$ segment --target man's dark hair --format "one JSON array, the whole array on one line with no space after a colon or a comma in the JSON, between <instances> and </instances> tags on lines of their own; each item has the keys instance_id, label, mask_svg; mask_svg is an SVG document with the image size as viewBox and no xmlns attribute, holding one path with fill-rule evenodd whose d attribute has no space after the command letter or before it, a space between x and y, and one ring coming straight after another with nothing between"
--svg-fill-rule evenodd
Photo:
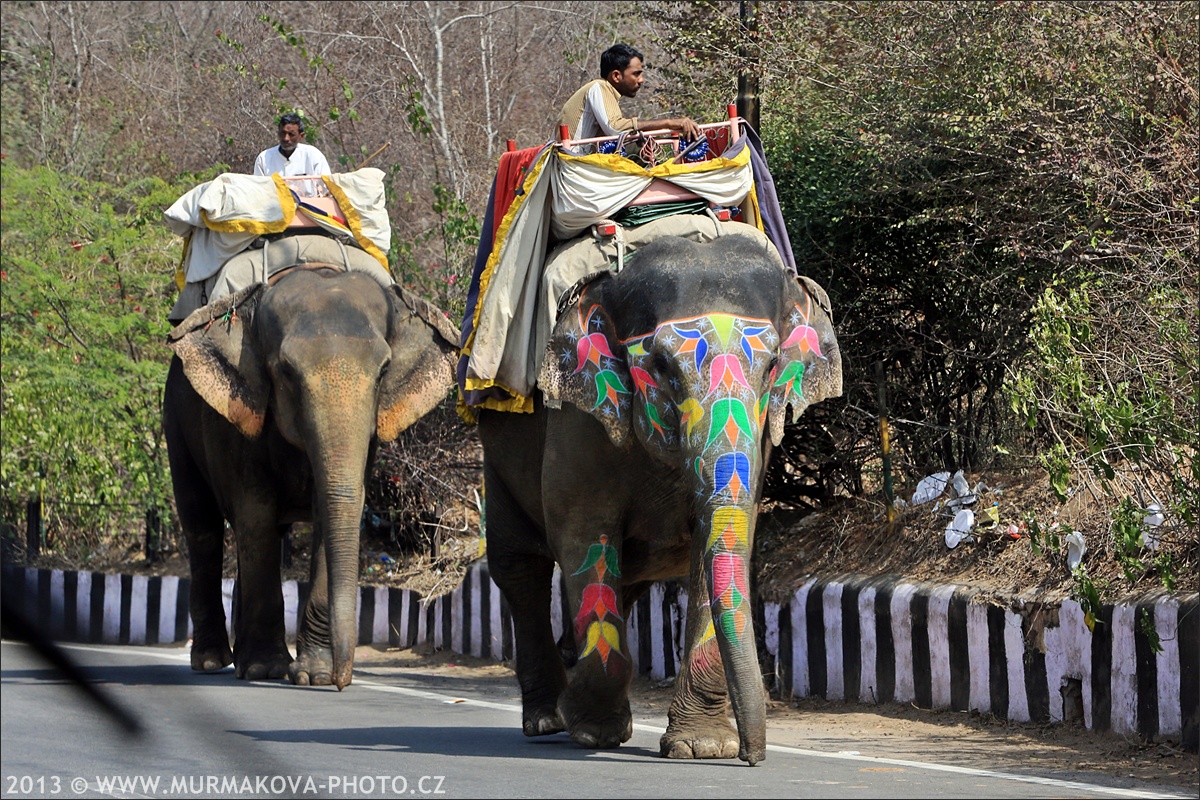
<instances>
[{"instance_id":1,"label":"man's dark hair","mask_svg":"<svg viewBox=\"0 0 1200 800\"><path fill-rule=\"evenodd\" d=\"M296 124L300 133L304 132L306 127L303 118L296 113L292 112L288 112L280 116L278 126L281 128L289 124Z\"/></svg>"},{"instance_id":2,"label":"man's dark hair","mask_svg":"<svg viewBox=\"0 0 1200 800\"><path fill-rule=\"evenodd\" d=\"M600 60L600 77L606 77L614 70L624 72L634 57L644 61L644 55L633 47L624 43L616 43L602 53Z\"/></svg>"}]
</instances>

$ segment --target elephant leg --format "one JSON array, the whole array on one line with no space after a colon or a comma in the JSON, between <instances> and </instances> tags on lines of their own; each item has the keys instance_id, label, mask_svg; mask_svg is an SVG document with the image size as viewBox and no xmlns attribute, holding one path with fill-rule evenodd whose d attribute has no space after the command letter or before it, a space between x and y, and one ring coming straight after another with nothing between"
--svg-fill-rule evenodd
<instances>
[{"instance_id":1,"label":"elephant leg","mask_svg":"<svg viewBox=\"0 0 1200 800\"><path fill-rule=\"evenodd\" d=\"M490 473L485 464L488 521L487 554L489 573L501 591L513 620L516 651L516 672L522 694L523 732L529 737L553 734L565 730L557 709L557 702L567 682L563 658L555 644L549 611L554 562L548 554L534 545L521 543L536 527L515 502L500 480Z\"/></svg>"},{"instance_id":2,"label":"elephant leg","mask_svg":"<svg viewBox=\"0 0 1200 800\"><path fill-rule=\"evenodd\" d=\"M193 633L190 654L191 668L197 671L216 671L233 663L234 657L230 647L222 598L222 567L224 540L224 521L216 511L202 519L196 516L186 516L181 507L180 516L184 526L189 553L190 577L189 609L192 620Z\"/></svg>"},{"instance_id":3,"label":"elephant leg","mask_svg":"<svg viewBox=\"0 0 1200 800\"><path fill-rule=\"evenodd\" d=\"M675 692L668 713L668 726L660 741L660 752L663 757L677 759L735 758L739 755L739 738L737 730L730 722L730 707L727 681L717 640L714 634L707 582L702 570L693 569L689 589L686 634L687 649L675 686Z\"/></svg>"},{"instance_id":4,"label":"elephant leg","mask_svg":"<svg viewBox=\"0 0 1200 800\"><path fill-rule=\"evenodd\" d=\"M238 565L238 601L235 617L234 661L238 677L247 680L280 679L286 675L292 659L286 643L282 589L280 574L280 536L288 527L260 521L237 535Z\"/></svg>"},{"instance_id":5,"label":"elephant leg","mask_svg":"<svg viewBox=\"0 0 1200 800\"><path fill-rule=\"evenodd\" d=\"M310 570L310 592L298 625L295 659L288 670L288 677L294 685L311 686L332 686L333 662L328 574L324 536L319 523L314 520L311 549Z\"/></svg>"},{"instance_id":6,"label":"elephant leg","mask_svg":"<svg viewBox=\"0 0 1200 800\"><path fill-rule=\"evenodd\" d=\"M571 671L569 684L558 700L558 711L573 741L580 746L600 749L617 747L632 736L632 721L628 693L632 672L623 607L618 547L604 534L594 540L573 542L562 550L564 585L574 616L563 624L572 626L577 650L577 662Z\"/></svg>"},{"instance_id":7,"label":"elephant leg","mask_svg":"<svg viewBox=\"0 0 1200 800\"><path fill-rule=\"evenodd\" d=\"M179 516L188 547L190 574L189 608L193 630L190 658L192 670L214 672L234 662L229 642L221 589L225 522L218 509L216 498L189 456L180 452L181 446L169 448L168 454ZM168 416L168 424L174 420ZM176 434L182 441L182 434Z\"/></svg>"}]
</instances>

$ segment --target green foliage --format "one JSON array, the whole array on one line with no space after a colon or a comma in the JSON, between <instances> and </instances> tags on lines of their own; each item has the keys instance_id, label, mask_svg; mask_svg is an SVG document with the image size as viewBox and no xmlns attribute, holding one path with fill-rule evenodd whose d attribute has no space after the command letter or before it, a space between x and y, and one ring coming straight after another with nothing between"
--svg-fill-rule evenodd
<instances>
[{"instance_id":1,"label":"green foliage","mask_svg":"<svg viewBox=\"0 0 1200 800\"><path fill-rule=\"evenodd\" d=\"M393 274L398 282L436 305L454 320L460 320L465 310L465 287L469 285L472 265L480 234L481 222L459 198L445 185L439 183L434 185L435 201L432 207L440 224L404 241L394 237L389 259L393 266ZM438 253L423 265L418 258L431 252Z\"/></svg>"},{"instance_id":2,"label":"green foliage","mask_svg":"<svg viewBox=\"0 0 1200 800\"><path fill-rule=\"evenodd\" d=\"M1090 631L1093 628L1102 609L1102 602L1100 598L1100 591L1088 574L1084 566L1080 565L1072 571L1072 578L1074 582L1073 598L1079 603L1085 615L1085 621Z\"/></svg>"},{"instance_id":3,"label":"green foliage","mask_svg":"<svg viewBox=\"0 0 1200 800\"><path fill-rule=\"evenodd\" d=\"M1162 645L1158 630L1153 619L1147 609L1143 608L1139 610L1136 625L1138 632L1142 634L1147 640L1152 652L1159 653L1164 649Z\"/></svg>"},{"instance_id":4,"label":"green foliage","mask_svg":"<svg viewBox=\"0 0 1200 800\"><path fill-rule=\"evenodd\" d=\"M1116 519L1123 497L1140 509L1154 499L1170 510L1160 553L1151 559L1122 547L1130 577L1152 568L1165 585L1173 583L1173 559L1196 551L1195 524L1200 501L1195 430L1200 429L1200 343L1195 152L1200 149L1198 18L1185 4L1153 2L1123 4L901 2L841 4L758 3L753 26L744 26L736 3L657 4L651 12L664 32L657 48L677 59L672 88L688 103L713 107L739 70L757 78L764 140L799 271L818 280L829 291L844 357L844 412L825 404L813 410L827 442L800 425L790 429L779 451L789 474L829 482L812 464L833 465L837 489L857 495L874 479L878 415L889 414L893 465L913 479L941 469L992 467L994 458L1042 465L1063 502L1091 481L1100 485L1090 496L1111 496ZM1058 552L1054 536L1030 519L1031 543ZM768 495L803 492L768 475Z\"/></svg>"},{"instance_id":5,"label":"green foliage","mask_svg":"<svg viewBox=\"0 0 1200 800\"><path fill-rule=\"evenodd\" d=\"M169 352L163 343L168 329L167 314L174 299L173 275L179 254L178 243L161 223L162 199L177 197L183 190L149 178L121 188L74 179L45 168L24 169L5 163L0 169L3 184L2 273L0 359L3 424L0 452L0 490L8 509L20 507L20 500L42 494L58 503L79 506L79 524L96 525L88 504L120 503L135 497L143 507L169 508L171 494L160 421L162 389Z\"/></svg>"}]
</instances>

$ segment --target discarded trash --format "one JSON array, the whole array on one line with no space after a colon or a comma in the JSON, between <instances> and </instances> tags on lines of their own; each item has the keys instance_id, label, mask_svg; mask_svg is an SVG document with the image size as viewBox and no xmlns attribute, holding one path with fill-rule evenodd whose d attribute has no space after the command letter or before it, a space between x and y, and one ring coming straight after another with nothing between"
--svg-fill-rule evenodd
<instances>
[{"instance_id":1,"label":"discarded trash","mask_svg":"<svg viewBox=\"0 0 1200 800\"><path fill-rule=\"evenodd\" d=\"M1006 536L1012 540L1019 540L1026 528L1024 521L1018 525L1017 523L1010 523L1006 531Z\"/></svg>"},{"instance_id":2,"label":"discarded trash","mask_svg":"<svg viewBox=\"0 0 1200 800\"><path fill-rule=\"evenodd\" d=\"M950 472L939 472L924 478L919 482L911 500L911 506L917 506L931 501L940 497L950 479Z\"/></svg>"},{"instance_id":3,"label":"discarded trash","mask_svg":"<svg viewBox=\"0 0 1200 800\"><path fill-rule=\"evenodd\" d=\"M969 509L963 509L957 513L945 530L945 541L948 548L953 549L963 542L974 542L974 537L969 533L974 525L974 512Z\"/></svg>"},{"instance_id":4,"label":"discarded trash","mask_svg":"<svg viewBox=\"0 0 1200 800\"><path fill-rule=\"evenodd\" d=\"M951 482L958 500L961 505L971 505L976 502L976 497L970 490L962 470L958 470L954 475Z\"/></svg>"},{"instance_id":5,"label":"discarded trash","mask_svg":"<svg viewBox=\"0 0 1200 800\"><path fill-rule=\"evenodd\" d=\"M1146 509L1147 513L1143 518L1143 524L1141 538L1142 545L1151 551L1158 550L1160 538L1158 529L1166 519L1162 509L1157 503L1151 503Z\"/></svg>"},{"instance_id":6,"label":"discarded trash","mask_svg":"<svg viewBox=\"0 0 1200 800\"><path fill-rule=\"evenodd\" d=\"M997 502L993 502L992 505L984 509L980 525L984 527L996 527L999 523L999 510Z\"/></svg>"},{"instance_id":7,"label":"discarded trash","mask_svg":"<svg viewBox=\"0 0 1200 800\"><path fill-rule=\"evenodd\" d=\"M1087 548L1083 537L1080 532L1073 530L1062 538L1067 546L1067 563L1070 570L1074 571L1081 563Z\"/></svg>"}]
</instances>

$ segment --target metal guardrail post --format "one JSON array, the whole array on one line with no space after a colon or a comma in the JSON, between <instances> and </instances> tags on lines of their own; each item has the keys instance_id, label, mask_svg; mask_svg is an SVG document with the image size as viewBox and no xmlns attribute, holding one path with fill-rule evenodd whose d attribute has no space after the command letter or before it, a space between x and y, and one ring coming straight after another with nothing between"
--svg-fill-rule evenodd
<instances>
[{"instance_id":1,"label":"metal guardrail post","mask_svg":"<svg viewBox=\"0 0 1200 800\"><path fill-rule=\"evenodd\" d=\"M878 360L875 365L877 388L877 398L880 415L880 428L884 497L887 506L886 511L887 521L892 524L895 520L894 489L890 452L890 438L883 363Z\"/></svg>"},{"instance_id":2,"label":"metal guardrail post","mask_svg":"<svg viewBox=\"0 0 1200 800\"><path fill-rule=\"evenodd\" d=\"M144 547L144 554L147 562L154 563L161 558L161 517L157 506L152 506L146 512L145 517L146 533Z\"/></svg>"},{"instance_id":3,"label":"metal guardrail post","mask_svg":"<svg viewBox=\"0 0 1200 800\"><path fill-rule=\"evenodd\" d=\"M39 556L43 528L42 515L42 499L40 495L27 501L26 512L26 562Z\"/></svg>"}]
</instances>

